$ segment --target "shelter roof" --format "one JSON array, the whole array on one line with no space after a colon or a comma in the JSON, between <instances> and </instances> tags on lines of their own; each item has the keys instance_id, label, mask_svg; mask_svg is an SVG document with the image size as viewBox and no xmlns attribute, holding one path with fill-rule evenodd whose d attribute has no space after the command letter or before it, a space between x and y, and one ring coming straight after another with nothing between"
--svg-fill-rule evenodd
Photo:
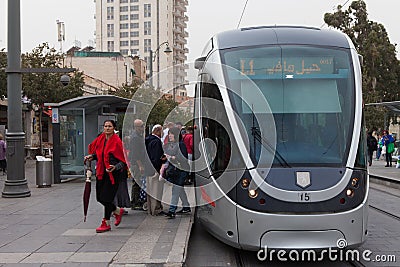
<instances>
[{"instance_id":1,"label":"shelter roof","mask_svg":"<svg viewBox=\"0 0 400 267\"><path fill-rule=\"evenodd\" d=\"M84 108L87 113L96 112L100 108L108 105L112 107L117 110L120 109L126 109L131 101L133 100L113 95L86 95L88 96L83 96L71 99L66 100L59 103L45 103L44 105L48 106L61 108L65 109ZM134 101L138 104L144 104L143 102Z\"/></svg>"},{"instance_id":2,"label":"shelter roof","mask_svg":"<svg viewBox=\"0 0 400 267\"><path fill-rule=\"evenodd\" d=\"M400 101L393 101L391 102L387 102L373 103L369 103L365 105L368 106L381 106L385 107L390 110L394 112L395 113L400 114Z\"/></svg>"}]
</instances>

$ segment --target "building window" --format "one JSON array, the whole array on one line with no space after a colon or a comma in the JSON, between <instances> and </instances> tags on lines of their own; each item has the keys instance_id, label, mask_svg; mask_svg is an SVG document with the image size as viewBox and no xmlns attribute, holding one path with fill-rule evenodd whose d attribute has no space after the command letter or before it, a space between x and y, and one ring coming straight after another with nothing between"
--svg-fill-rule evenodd
<instances>
[{"instance_id":1,"label":"building window","mask_svg":"<svg viewBox=\"0 0 400 267\"><path fill-rule=\"evenodd\" d=\"M131 49L131 55L137 55L139 51L139 49Z\"/></svg>"},{"instance_id":2,"label":"building window","mask_svg":"<svg viewBox=\"0 0 400 267\"><path fill-rule=\"evenodd\" d=\"M135 3L139 1L137 0L130 0L131 3Z\"/></svg>"},{"instance_id":3,"label":"building window","mask_svg":"<svg viewBox=\"0 0 400 267\"><path fill-rule=\"evenodd\" d=\"M120 3L128 3L128 0L120 0Z\"/></svg>"},{"instance_id":4,"label":"building window","mask_svg":"<svg viewBox=\"0 0 400 267\"><path fill-rule=\"evenodd\" d=\"M107 24L107 37L114 37L114 24Z\"/></svg>"},{"instance_id":5,"label":"building window","mask_svg":"<svg viewBox=\"0 0 400 267\"><path fill-rule=\"evenodd\" d=\"M131 5L130 7L130 11L139 11L139 5Z\"/></svg>"},{"instance_id":6,"label":"building window","mask_svg":"<svg viewBox=\"0 0 400 267\"><path fill-rule=\"evenodd\" d=\"M151 35L151 21L147 21L145 22L144 23L144 35Z\"/></svg>"},{"instance_id":7,"label":"building window","mask_svg":"<svg viewBox=\"0 0 400 267\"><path fill-rule=\"evenodd\" d=\"M107 3L113 3L115 1L113 0L107 0Z\"/></svg>"},{"instance_id":8,"label":"building window","mask_svg":"<svg viewBox=\"0 0 400 267\"><path fill-rule=\"evenodd\" d=\"M114 18L114 7L107 7L107 20L113 20Z\"/></svg>"},{"instance_id":9,"label":"building window","mask_svg":"<svg viewBox=\"0 0 400 267\"><path fill-rule=\"evenodd\" d=\"M130 43L131 46L139 46L139 40L131 40Z\"/></svg>"},{"instance_id":10,"label":"building window","mask_svg":"<svg viewBox=\"0 0 400 267\"><path fill-rule=\"evenodd\" d=\"M139 32L137 31L131 31L130 33L130 37L139 37Z\"/></svg>"},{"instance_id":11,"label":"building window","mask_svg":"<svg viewBox=\"0 0 400 267\"><path fill-rule=\"evenodd\" d=\"M121 6L120 8L120 12L128 12L129 10L129 6Z\"/></svg>"},{"instance_id":12,"label":"building window","mask_svg":"<svg viewBox=\"0 0 400 267\"><path fill-rule=\"evenodd\" d=\"M130 28L136 29L139 28L139 23L131 23L130 26Z\"/></svg>"},{"instance_id":13,"label":"building window","mask_svg":"<svg viewBox=\"0 0 400 267\"><path fill-rule=\"evenodd\" d=\"M151 49L151 39L144 39L144 52L149 52Z\"/></svg>"},{"instance_id":14,"label":"building window","mask_svg":"<svg viewBox=\"0 0 400 267\"><path fill-rule=\"evenodd\" d=\"M151 17L151 4L144 4L144 17Z\"/></svg>"},{"instance_id":15,"label":"building window","mask_svg":"<svg viewBox=\"0 0 400 267\"><path fill-rule=\"evenodd\" d=\"M129 24L127 23L122 23L124 24L120 24L120 29L128 29L129 28Z\"/></svg>"},{"instance_id":16,"label":"building window","mask_svg":"<svg viewBox=\"0 0 400 267\"><path fill-rule=\"evenodd\" d=\"M128 51L130 50L126 49L122 49L121 48L120 53L124 55L128 55Z\"/></svg>"},{"instance_id":17,"label":"building window","mask_svg":"<svg viewBox=\"0 0 400 267\"><path fill-rule=\"evenodd\" d=\"M107 41L107 51L110 52L114 52L114 41Z\"/></svg>"},{"instance_id":18,"label":"building window","mask_svg":"<svg viewBox=\"0 0 400 267\"><path fill-rule=\"evenodd\" d=\"M139 18L139 14L131 14L130 16L131 20L138 20Z\"/></svg>"},{"instance_id":19,"label":"building window","mask_svg":"<svg viewBox=\"0 0 400 267\"><path fill-rule=\"evenodd\" d=\"M129 46L129 41L120 41L120 46L123 47Z\"/></svg>"},{"instance_id":20,"label":"building window","mask_svg":"<svg viewBox=\"0 0 400 267\"><path fill-rule=\"evenodd\" d=\"M120 38L125 38L129 37L129 32L120 32Z\"/></svg>"},{"instance_id":21,"label":"building window","mask_svg":"<svg viewBox=\"0 0 400 267\"><path fill-rule=\"evenodd\" d=\"M120 21L128 20L129 19L129 15L120 15Z\"/></svg>"},{"instance_id":22,"label":"building window","mask_svg":"<svg viewBox=\"0 0 400 267\"><path fill-rule=\"evenodd\" d=\"M151 62L150 61L150 57L149 56L145 56L144 58L144 62L145 61L147 66L150 66ZM151 77L151 74L150 75Z\"/></svg>"}]
</instances>

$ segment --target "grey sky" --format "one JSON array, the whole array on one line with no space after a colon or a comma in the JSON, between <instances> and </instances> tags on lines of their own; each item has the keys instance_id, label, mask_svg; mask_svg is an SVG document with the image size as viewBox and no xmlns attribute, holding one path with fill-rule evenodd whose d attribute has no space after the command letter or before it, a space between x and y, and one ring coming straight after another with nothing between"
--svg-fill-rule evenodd
<instances>
[{"instance_id":1,"label":"grey sky","mask_svg":"<svg viewBox=\"0 0 400 267\"><path fill-rule=\"evenodd\" d=\"M93 0L21 0L22 52L30 51L41 43L46 42L58 49L56 19L64 21L66 29L66 40L63 46L64 50L70 48L74 43L75 39L80 41L84 47L89 44L89 40L94 40L95 22L94 18L95 10L95 4ZM240 26L271 25L302 25L319 27L323 25L323 15L327 12L333 12L333 8L339 4L344 4L347 0L281 0L277 1L261 0L249 0ZM244 5L245 0L190 0L187 14L189 16L188 27L189 36L188 40L189 56L189 63L199 56L204 45L209 38L218 32L236 28ZM382 23L387 30L392 43L400 43L400 33L397 29L398 15L400 8L400 0L365 0L369 14L369 19ZM7 0L0 0L0 49L6 47L7 31ZM347 2L346 9L352 1Z\"/></svg>"}]
</instances>

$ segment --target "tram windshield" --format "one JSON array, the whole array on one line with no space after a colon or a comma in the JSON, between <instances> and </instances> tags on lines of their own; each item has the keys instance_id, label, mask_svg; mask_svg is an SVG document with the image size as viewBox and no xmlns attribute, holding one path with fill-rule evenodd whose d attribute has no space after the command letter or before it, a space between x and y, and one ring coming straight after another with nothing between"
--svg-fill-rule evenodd
<instances>
[{"instance_id":1,"label":"tram windshield","mask_svg":"<svg viewBox=\"0 0 400 267\"><path fill-rule=\"evenodd\" d=\"M262 153L274 153L272 164L285 167L300 165L304 166L323 165L341 166L347 161L354 118L354 79L350 52L346 49L288 45L284 46L252 47L229 49L221 51L221 56L232 105L241 120L240 124L247 136L249 142L251 158L255 165L262 167L268 162L263 162ZM267 132L275 129L274 138L268 138Z\"/></svg>"}]
</instances>

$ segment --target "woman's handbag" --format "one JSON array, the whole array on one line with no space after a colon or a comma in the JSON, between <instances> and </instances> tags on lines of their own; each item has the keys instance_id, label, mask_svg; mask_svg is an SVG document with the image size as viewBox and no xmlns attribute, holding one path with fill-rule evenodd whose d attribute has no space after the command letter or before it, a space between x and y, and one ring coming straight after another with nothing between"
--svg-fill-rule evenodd
<instances>
[{"instance_id":1,"label":"woman's handbag","mask_svg":"<svg viewBox=\"0 0 400 267\"><path fill-rule=\"evenodd\" d=\"M168 182L174 183L178 180L180 173L179 169L175 166L173 164L169 163L167 169L165 171L165 175Z\"/></svg>"}]
</instances>

